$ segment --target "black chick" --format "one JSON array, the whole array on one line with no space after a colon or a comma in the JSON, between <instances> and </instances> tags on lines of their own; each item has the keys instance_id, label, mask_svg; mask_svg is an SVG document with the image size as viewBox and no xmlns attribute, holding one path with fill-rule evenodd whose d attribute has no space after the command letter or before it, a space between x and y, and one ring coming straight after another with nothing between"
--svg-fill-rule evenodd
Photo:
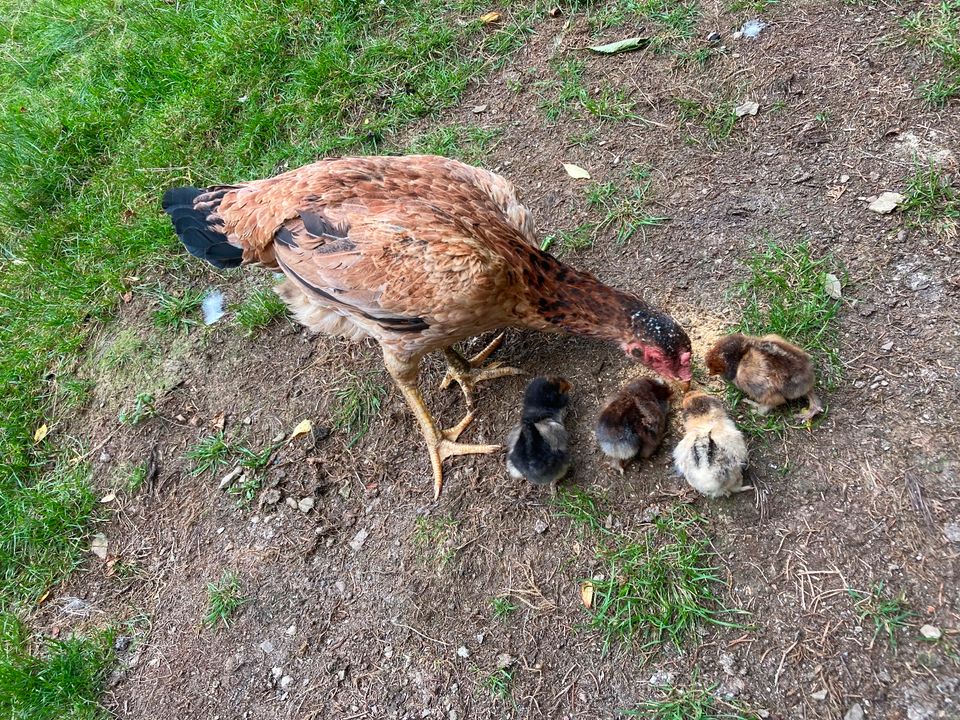
<instances>
[{"instance_id":1,"label":"black chick","mask_svg":"<svg viewBox=\"0 0 960 720\"><path fill-rule=\"evenodd\" d=\"M566 475L570 467L568 448L568 434L562 422L566 413L570 384L562 378L535 377L526 387L521 422L511 430L506 439L508 472L515 479L525 478L536 485L550 484L555 490L555 484Z\"/></svg>"},{"instance_id":2,"label":"black chick","mask_svg":"<svg viewBox=\"0 0 960 720\"><path fill-rule=\"evenodd\" d=\"M630 382L608 401L599 416L596 428L596 435L602 451L616 462L622 474L626 465L638 455L644 459L649 458L659 446L666 432L666 419L672 392L667 384L659 380L640 378Z\"/></svg>"}]
</instances>

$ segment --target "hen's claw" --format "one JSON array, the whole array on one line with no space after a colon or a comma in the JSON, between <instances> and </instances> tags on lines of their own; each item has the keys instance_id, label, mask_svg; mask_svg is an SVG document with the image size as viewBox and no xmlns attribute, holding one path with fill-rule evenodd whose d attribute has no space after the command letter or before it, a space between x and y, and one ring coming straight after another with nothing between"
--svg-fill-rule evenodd
<instances>
[{"instance_id":1,"label":"hen's claw","mask_svg":"<svg viewBox=\"0 0 960 720\"><path fill-rule=\"evenodd\" d=\"M449 440L444 436L448 431L444 431L432 442L427 442L433 471L434 487L434 500L438 499L442 490L443 484L442 463L444 459L454 456L472 454L489 454L501 450L501 445L488 445L459 443ZM462 422L456 427L450 430L456 430Z\"/></svg>"},{"instance_id":2,"label":"hen's claw","mask_svg":"<svg viewBox=\"0 0 960 720\"><path fill-rule=\"evenodd\" d=\"M505 333L501 333L483 349L468 360L452 348L446 348L444 352L448 365L446 373L440 384L440 389L446 389L452 382L456 382L460 385L469 410L474 407L473 395L475 386L481 382L509 376L526 374L523 370L501 365L497 361L485 367L480 367L502 343Z\"/></svg>"}]
</instances>

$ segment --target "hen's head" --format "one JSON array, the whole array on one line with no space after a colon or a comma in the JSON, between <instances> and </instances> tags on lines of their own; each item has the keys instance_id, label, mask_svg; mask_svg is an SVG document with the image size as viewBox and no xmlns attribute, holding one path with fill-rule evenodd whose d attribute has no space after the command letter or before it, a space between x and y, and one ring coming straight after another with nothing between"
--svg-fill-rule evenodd
<instances>
[{"instance_id":1,"label":"hen's head","mask_svg":"<svg viewBox=\"0 0 960 720\"><path fill-rule=\"evenodd\" d=\"M686 333L672 317L639 303L629 309L630 315L630 335L622 339L622 346L627 355L639 361L662 376L673 380L690 381L692 377L691 365L692 351L690 339Z\"/></svg>"}]
</instances>

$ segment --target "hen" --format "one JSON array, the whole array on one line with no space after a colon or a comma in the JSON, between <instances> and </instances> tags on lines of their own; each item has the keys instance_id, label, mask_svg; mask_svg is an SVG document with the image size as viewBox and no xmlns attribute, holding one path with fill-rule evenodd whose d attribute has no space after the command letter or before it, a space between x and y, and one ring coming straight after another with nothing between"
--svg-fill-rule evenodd
<instances>
[{"instance_id":1,"label":"hen","mask_svg":"<svg viewBox=\"0 0 960 720\"><path fill-rule=\"evenodd\" d=\"M492 173L439 156L330 158L268 179L201 189L186 186L166 191L162 205L189 252L223 269L253 262L280 269L288 278L276 289L297 319L310 329L355 339L373 337L381 346L386 366L417 419L428 446L433 470L435 498L442 488L442 460L455 455L496 452L500 446L456 443L473 418L472 387L476 382L517 372L511 368L482 369L487 351L468 361L451 349L454 343L493 329L511 327L594 336L619 343L626 353L666 377L689 381L691 346L688 336L672 318L633 295L609 288L591 275L573 269L539 249L531 215L520 202L513 184ZM457 380L468 402L466 416L450 430L439 429L417 388L420 361L426 353L442 349L450 365L446 381Z\"/></svg>"}]
</instances>

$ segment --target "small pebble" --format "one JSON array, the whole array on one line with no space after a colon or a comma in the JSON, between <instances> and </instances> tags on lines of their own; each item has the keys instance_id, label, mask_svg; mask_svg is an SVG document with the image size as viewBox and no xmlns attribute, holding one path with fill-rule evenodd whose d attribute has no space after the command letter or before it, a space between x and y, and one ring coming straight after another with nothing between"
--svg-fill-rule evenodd
<instances>
[{"instance_id":1,"label":"small pebble","mask_svg":"<svg viewBox=\"0 0 960 720\"><path fill-rule=\"evenodd\" d=\"M287 675L280 678L280 685L281 689L286 690L291 686L294 680L291 676Z\"/></svg>"},{"instance_id":2,"label":"small pebble","mask_svg":"<svg viewBox=\"0 0 960 720\"><path fill-rule=\"evenodd\" d=\"M464 646L458 647L457 653L458 657L465 659L470 657L470 651Z\"/></svg>"},{"instance_id":3,"label":"small pebble","mask_svg":"<svg viewBox=\"0 0 960 720\"><path fill-rule=\"evenodd\" d=\"M296 634L296 625L291 625L286 629L285 634L288 636L292 636Z\"/></svg>"},{"instance_id":4,"label":"small pebble","mask_svg":"<svg viewBox=\"0 0 960 720\"><path fill-rule=\"evenodd\" d=\"M542 534L546 532L549 527L549 525L545 520L541 519L537 519L534 524L534 531L538 534Z\"/></svg>"},{"instance_id":5,"label":"small pebble","mask_svg":"<svg viewBox=\"0 0 960 720\"><path fill-rule=\"evenodd\" d=\"M314 507L315 501L313 497L304 497L299 501L297 506L299 510L304 513L308 513Z\"/></svg>"},{"instance_id":6,"label":"small pebble","mask_svg":"<svg viewBox=\"0 0 960 720\"><path fill-rule=\"evenodd\" d=\"M848 710L844 716L844 720L864 720L865 715L861 705L857 703L851 706Z\"/></svg>"},{"instance_id":7,"label":"small pebble","mask_svg":"<svg viewBox=\"0 0 960 720\"><path fill-rule=\"evenodd\" d=\"M263 640L259 645L260 650L267 654L272 653L274 649L272 642L268 640Z\"/></svg>"},{"instance_id":8,"label":"small pebble","mask_svg":"<svg viewBox=\"0 0 960 720\"><path fill-rule=\"evenodd\" d=\"M941 630L937 627L929 624L925 624L920 629L920 633L925 639L932 640L938 640L941 638L942 634Z\"/></svg>"},{"instance_id":9,"label":"small pebble","mask_svg":"<svg viewBox=\"0 0 960 720\"><path fill-rule=\"evenodd\" d=\"M278 680L283 675L283 671L281 667L276 666L271 669L271 676L274 680Z\"/></svg>"},{"instance_id":10,"label":"small pebble","mask_svg":"<svg viewBox=\"0 0 960 720\"><path fill-rule=\"evenodd\" d=\"M826 689L822 689L811 693L811 699L818 701L822 701L826 699L828 692Z\"/></svg>"}]
</instances>

